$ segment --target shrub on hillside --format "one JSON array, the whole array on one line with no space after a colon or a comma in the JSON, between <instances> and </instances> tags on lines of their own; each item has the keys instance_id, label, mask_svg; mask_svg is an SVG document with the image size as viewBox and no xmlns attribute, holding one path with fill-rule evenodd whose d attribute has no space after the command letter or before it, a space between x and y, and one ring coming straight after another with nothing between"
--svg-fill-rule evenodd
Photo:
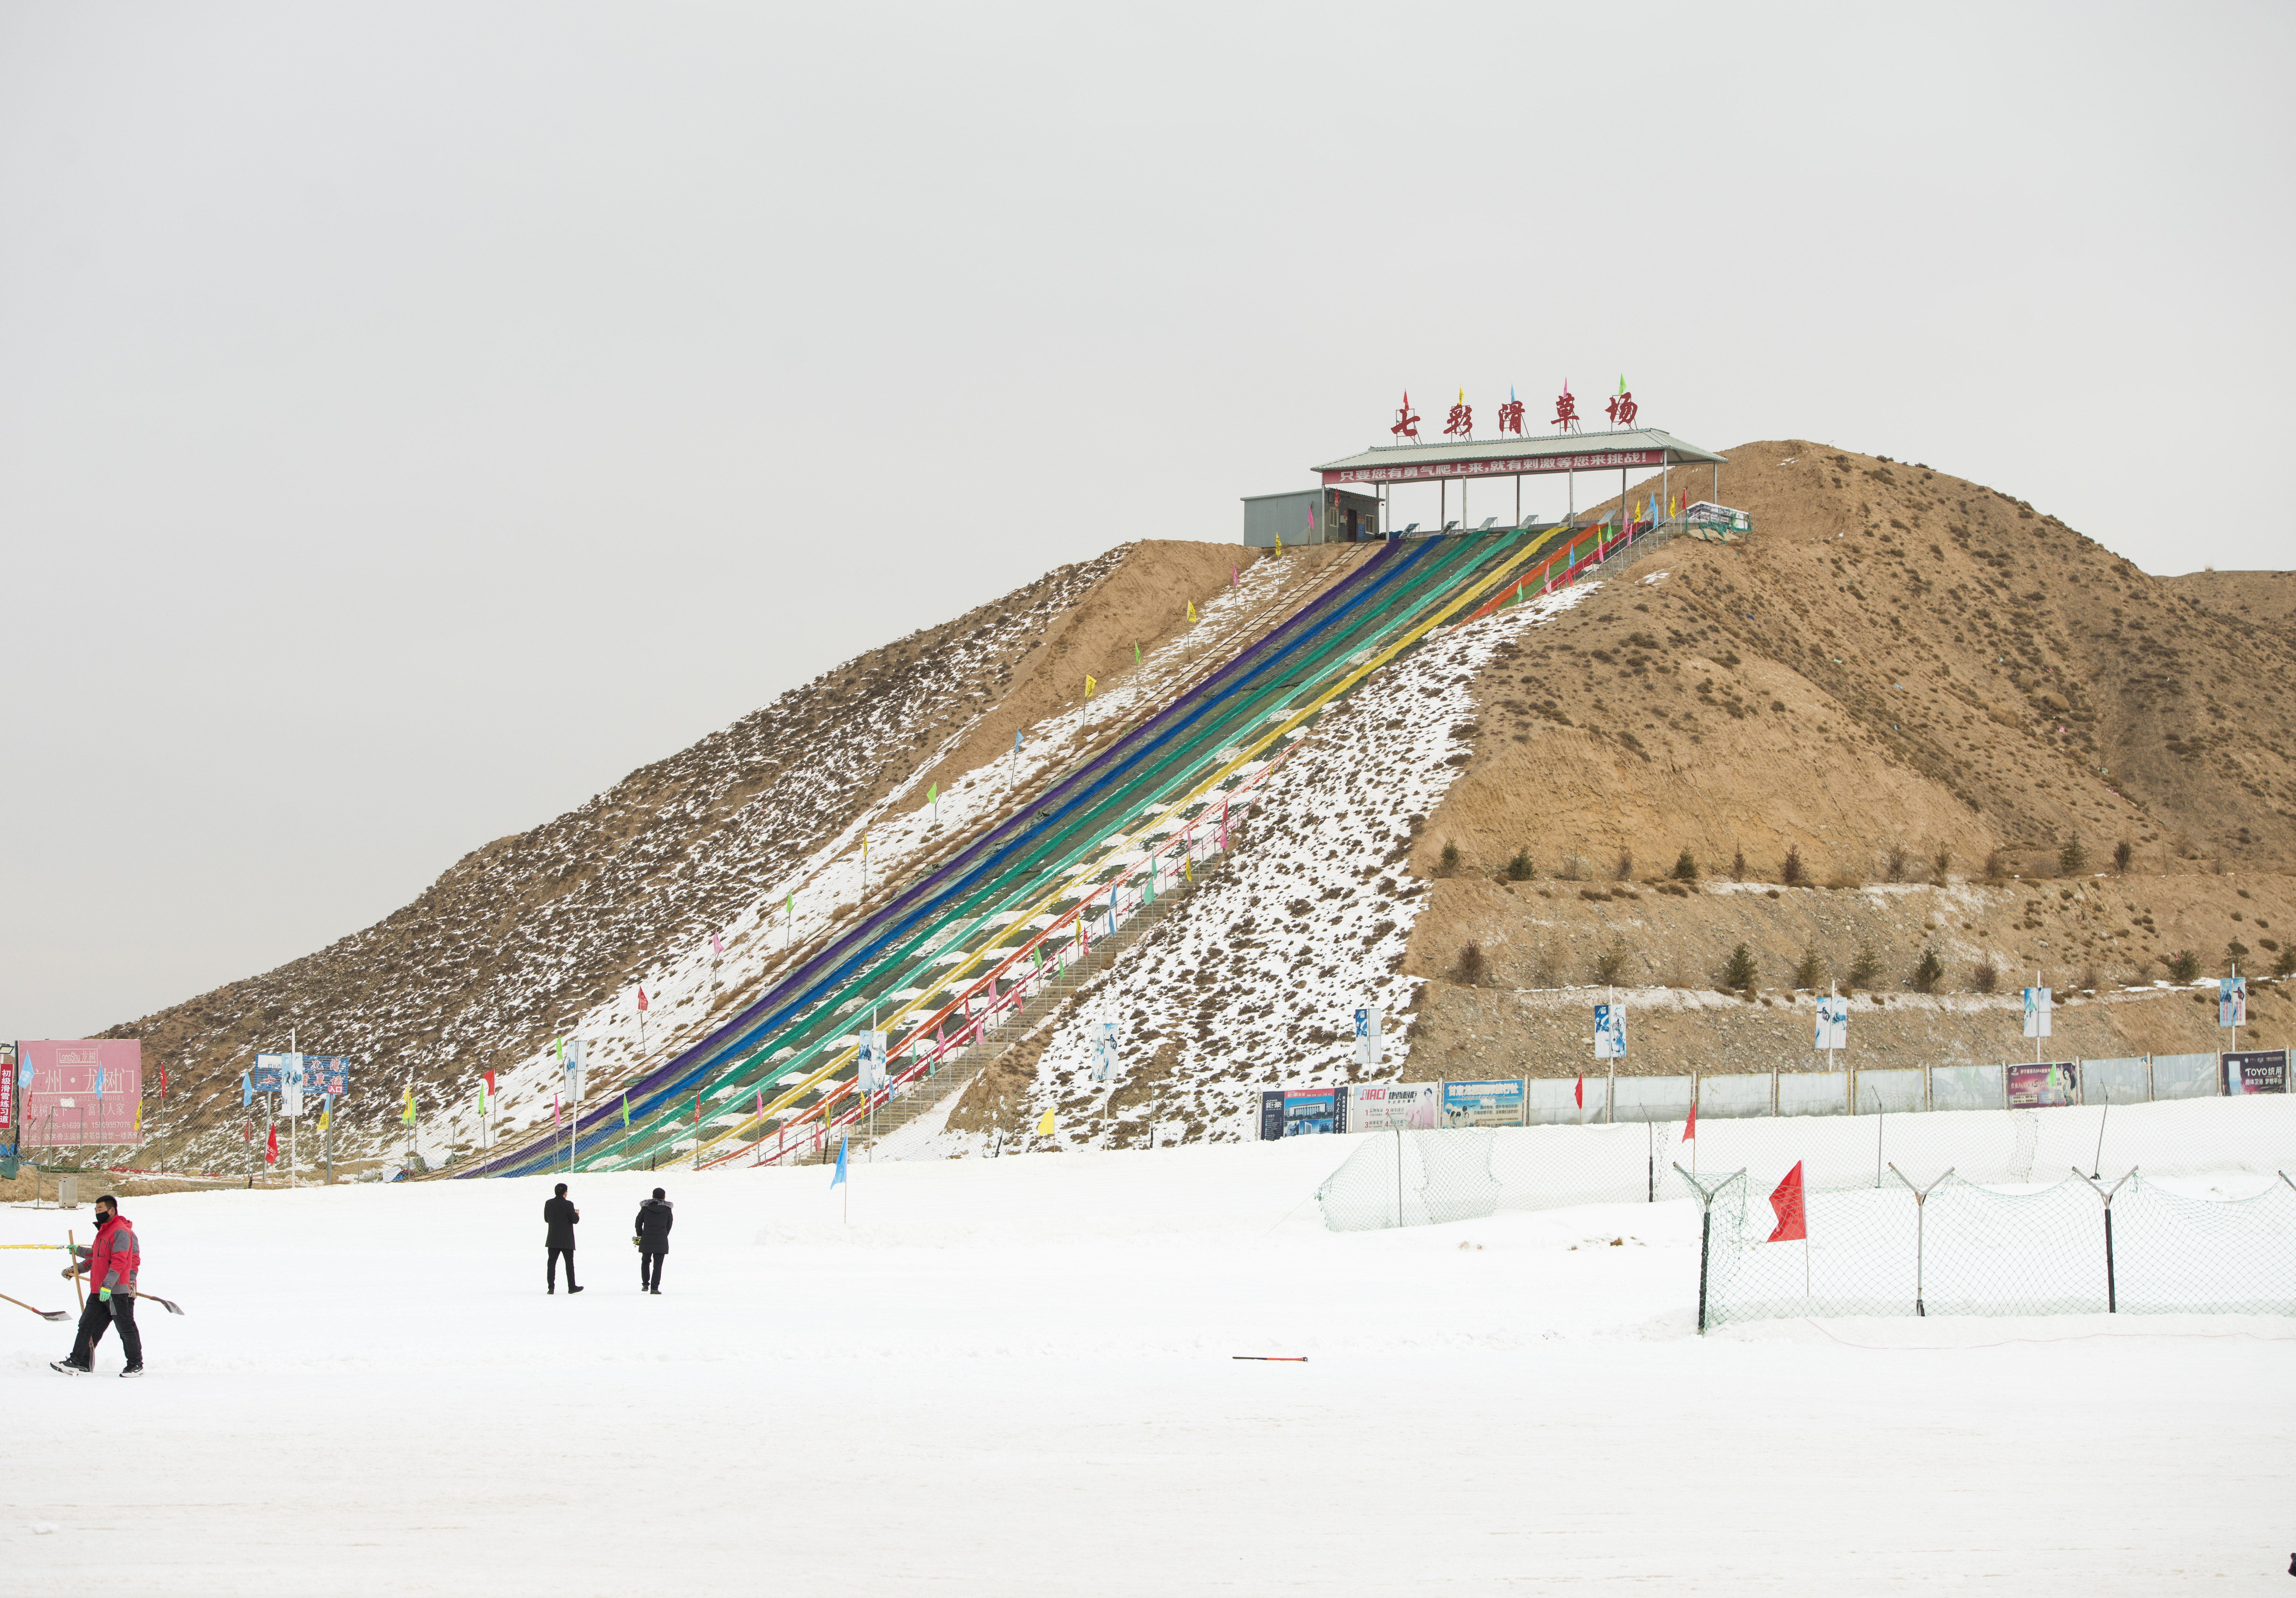
<instances>
[{"instance_id":1,"label":"shrub on hillside","mask_svg":"<svg viewBox=\"0 0 2296 1598\"><path fill-rule=\"evenodd\" d=\"M2061 875L2076 876L2087 873L2089 859L2079 836L2076 832L2070 837L2059 852L2058 864Z\"/></svg>"},{"instance_id":2,"label":"shrub on hillside","mask_svg":"<svg viewBox=\"0 0 2296 1598\"><path fill-rule=\"evenodd\" d=\"M1757 979L1756 963L1746 944L1741 942L1735 946L1727 959L1723 972L1723 986L1728 990L1751 994Z\"/></svg>"},{"instance_id":3,"label":"shrub on hillside","mask_svg":"<svg viewBox=\"0 0 2296 1598\"><path fill-rule=\"evenodd\" d=\"M1813 945L1806 947L1794 970L1793 983L1796 988L1814 992L1826 982L1828 975L1826 963Z\"/></svg>"},{"instance_id":4,"label":"shrub on hillside","mask_svg":"<svg viewBox=\"0 0 2296 1598\"><path fill-rule=\"evenodd\" d=\"M1615 984L1625 969L1630 953L1622 942L1619 942L1595 955L1592 965L1596 982L1607 985Z\"/></svg>"},{"instance_id":5,"label":"shrub on hillside","mask_svg":"<svg viewBox=\"0 0 2296 1598\"><path fill-rule=\"evenodd\" d=\"M1951 850L1947 848L1941 847L1937 849L1931 861L1933 885L1941 888L1948 886L1948 870L1952 858Z\"/></svg>"},{"instance_id":6,"label":"shrub on hillside","mask_svg":"<svg viewBox=\"0 0 2296 1598\"><path fill-rule=\"evenodd\" d=\"M1881 976L1882 967L1878 955L1869 944L1861 944L1849 968L1845 983L1850 989L1871 988Z\"/></svg>"},{"instance_id":7,"label":"shrub on hillside","mask_svg":"<svg viewBox=\"0 0 2296 1598\"><path fill-rule=\"evenodd\" d=\"M1587 873L1587 865L1583 856L1574 854L1569 854L1564 856L1556 873L1558 880L1573 882L1585 880Z\"/></svg>"},{"instance_id":8,"label":"shrub on hillside","mask_svg":"<svg viewBox=\"0 0 2296 1598\"><path fill-rule=\"evenodd\" d=\"M1447 840L1440 852L1436 875L1442 877L1449 877L1456 873L1461 864L1461 853L1455 842Z\"/></svg>"},{"instance_id":9,"label":"shrub on hillside","mask_svg":"<svg viewBox=\"0 0 2296 1598\"><path fill-rule=\"evenodd\" d=\"M2116 844L2112 856L2116 873L2125 874L2132 859L2133 848L2129 840L2124 840Z\"/></svg>"},{"instance_id":10,"label":"shrub on hillside","mask_svg":"<svg viewBox=\"0 0 2296 1598\"><path fill-rule=\"evenodd\" d=\"M1680 853L1673 869L1673 876L1676 881L1688 882L1696 881L1698 876L1698 867L1691 851L1685 848Z\"/></svg>"},{"instance_id":11,"label":"shrub on hillside","mask_svg":"<svg viewBox=\"0 0 2296 1598\"><path fill-rule=\"evenodd\" d=\"M1933 947L1925 947L1910 980L1915 991L1926 994L1934 992L1944 973L1944 967Z\"/></svg>"},{"instance_id":12,"label":"shrub on hillside","mask_svg":"<svg viewBox=\"0 0 2296 1598\"><path fill-rule=\"evenodd\" d=\"M1788 886L1800 885L1805 880L1806 872L1797 846L1791 845L1780 866L1780 881Z\"/></svg>"},{"instance_id":13,"label":"shrub on hillside","mask_svg":"<svg viewBox=\"0 0 2296 1598\"><path fill-rule=\"evenodd\" d=\"M1536 874L1531 857L1527 848L1519 849L1505 867L1505 874L1510 881L1520 881L1531 880Z\"/></svg>"},{"instance_id":14,"label":"shrub on hillside","mask_svg":"<svg viewBox=\"0 0 2296 1598\"><path fill-rule=\"evenodd\" d=\"M2005 860L2002 851L1997 848L1989 851L1984 863L1982 877L1988 883L1999 883L2006 874Z\"/></svg>"},{"instance_id":15,"label":"shrub on hillside","mask_svg":"<svg viewBox=\"0 0 2296 1598\"><path fill-rule=\"evenodd\" d=\"M1480 986L1485 981L1488 972L1485 955L1477 942L1470 941L1463 946L1456 964L1454 977L1456 981L1464 986Z\"/></svg>"},{"instance_id":16,"label":"shrub on hillside","mask_svg":"<svg viewBox=\"0 0 2296 1598\"><path fill-rule=\"evenodd\" d=\"M2247 945L2235 938L2227 943L2226 952L2226 975L2234 974L2239 963L2246 958L2251 952Z\"/></svg>"},{"instance_id":17,"label":"shrub on hillside","mask_svg":"<svg viewBox=\"0 0 2296 1598\"><path fill-rule=\"evenodd\" d=\"M1997 990L1999 981L1999 971L1995 963L1988 957L1980 961L1972 971L1971 984L1973 990L1981 994L1991 994Z\"/></svg>"},{"instance_id":18,"label":"shrub on hillside","mask_svg":"<svg viewBox=\"0 0 2296 1598\"><path fill-rule=\"evenodd\" d=\"M1906 850L1901 846L1893 845L1889 850L1886 860L1887 879L1893 882L1904 881L1908 858Z\"/></svg>"},{"instance_id":19,"label":"shrub on hillside","mask_svg":"<svg viewBox=\"0 0 2296 1598\"><path fill-rule=\"evenodd\" d=\"M1630 851L1622 848L1620 853L1614 873L1617 881L1629 881L1633 874L1633 860Z\"/></svg>"},{"instance_id":20,"label":"shrub on hillside","mask_svg":"<svg viewBox=\"0 0 2296 1598\"><path fill-rule=\"evenodd\" d=\"M2167 958L2165 964L2169 980L2179 983L2189 983L2197 977L2201 963L2198 955L2190 949L2176 951Z\"/></svg>"},{"instance_id":21,"label":"shrub on hillside","mask_svg":"<svg viewBox=\"0 0 2296 1598\"><path fill-rule=\"evenodd\" d=\"M1746 865L1742 848L1739 848L1734 853L1731 872L1733 881L1742 882L1746 877Z\"/></svg>"},{"instance_id":22,"label":"shrub on hillside","mask_svg":"<svg viewBox=\"0 0 2296 1598\"><path fill-rule=\"evenodd\" d=\"M2272 973L2276 978L2284 978L2296 974L2296 946L2292 946L2280 951Z\"/></svg>"}]
</instances>

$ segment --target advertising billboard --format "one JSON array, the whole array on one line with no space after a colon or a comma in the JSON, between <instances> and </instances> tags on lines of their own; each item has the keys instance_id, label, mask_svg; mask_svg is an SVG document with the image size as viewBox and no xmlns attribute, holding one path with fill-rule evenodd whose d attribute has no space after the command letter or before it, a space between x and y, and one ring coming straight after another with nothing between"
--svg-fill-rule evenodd
<instances>
[{"instance_id":1,"label":"advertising billboard","mask_svg":"<svg viewBox=\"0 0 2296 1598\"><path fill-rule=\"evenodd\" d=\"M1521 1126L1525 1120L1525 1084L1518 1078L1442 1083L1444 1125L1453 1127Z\"/></svg>"},{"instance_id":2,"label":"advertising billboard","mask_svg":"<svg viewBox=\"0 0 2296 1598\"><path fill-rule=\"evenodd\" d=\"M2225 1094L2229 1096L2259 1094L2285 1094L2288 1090L2287 1050L2227 1053L2222 1056Z\"/></svg>"},{"instance_id":3,"label":"advertising billboard","mask_svg":"<svg viewBox=\"0 0 2296 1598\"><path fill-rule=\"evenodd\" d=\"M1346 1131L1346 1088L1334 1086L1261 1091L1260 1136L1262 1140Z\"/></svg>"},{"instance_id":4,"label":"advertising billboard","mask_svg":"<svg viewBox=\"0 0 2296 1598\"><path fill-rule=\"evenodd\" d=\"M2010 1110L2069 1106L2079 1102L2078 1064L2072 1061L2005 1065L2007 1103Z\"/></svg>"},{"instance_id":5,"label":"advertising billboard","mask_svg":"<svg viewBox=\"0 0 2296 1598\"><path fill-rule=\"evenodd\" d=\"M12 1131L14 1126L17 1081L16 1045L10 1043L0 1043L0 1143L13 1144Z\"/></svg>"},{"instance_id":6,"label":"advertising billboard","mask_svg":"<svg viewBox=\"0 0 2296 1598\"><path fill-rule=\"evenodd\" d=\"M19 1043L18 1104L24 1147L50 1147L130 1143L136 1141L141 1088L141 1040L23 1040Z\"/></svg>"},{"instance_id":7,"label":"advertising billboard","mask_svg":"<svg viewBox=\"0 0 2296 1598\"><path fill-rule=\"evenodd\" d=\"M1400 1128L1432 1130L1438 1124L1438 1085L1431 1083L1356 1085L1350 1088L1347 1127L1352 1133Z\"/></svg>"}]
</instances>

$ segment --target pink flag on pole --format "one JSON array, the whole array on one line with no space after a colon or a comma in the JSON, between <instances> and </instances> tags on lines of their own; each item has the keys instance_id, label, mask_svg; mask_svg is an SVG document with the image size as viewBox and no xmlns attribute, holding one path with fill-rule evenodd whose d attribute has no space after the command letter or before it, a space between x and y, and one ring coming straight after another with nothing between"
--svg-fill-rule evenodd
<instances>
[{"instance_id":1,"label":"pink flag on pole","mask_svg":"<svg viewBox=\"0 0 2296 1598\"><path fill-rule=\"evenodd\" d=\"M554 1127L561 1124L561 1111L560 1096L554 1093Z\"/></svg>"}]
</instances>

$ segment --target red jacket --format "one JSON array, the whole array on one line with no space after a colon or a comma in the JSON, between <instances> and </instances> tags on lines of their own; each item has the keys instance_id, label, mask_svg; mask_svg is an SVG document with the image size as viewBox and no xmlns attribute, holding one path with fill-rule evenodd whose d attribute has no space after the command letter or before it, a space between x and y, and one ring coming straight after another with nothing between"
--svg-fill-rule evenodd
<instances>
[{"instance_id":1,"label":"red jacket","mask_svg":"<svg viewBox=\"0 0 2296 1598\"><path fill-rule=\"evenodd\" d=\"M125 1215L116 1213L108 1220L99 1225L87 1266L87 1275L92 1288L131 1292L135 1289L141 1254L136 1237Z\"/></svg>"}]
</instances>

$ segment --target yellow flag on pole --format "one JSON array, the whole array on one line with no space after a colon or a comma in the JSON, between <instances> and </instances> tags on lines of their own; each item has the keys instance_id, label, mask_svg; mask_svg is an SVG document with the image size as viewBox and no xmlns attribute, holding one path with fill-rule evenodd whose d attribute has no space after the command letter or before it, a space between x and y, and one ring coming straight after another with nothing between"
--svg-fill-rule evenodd
<instances>
[{"instance_id":1,"label":"yellow flag on pole","mask_svg":"<svg viewBox=\"0 0 2296 1598\"><path fill-rule=\"evenodd\" d=\"M1096 687L1096 679L1088 673L1085 679L1085 695L1088 700Z\"/></svg>"},{"instance_id":2,"label":"yellow flag on pole","mask_svg":"<svg viewBox=\"0 0 2296 1598\"><path fill-rule=\"evenodd\" d=\"M1191 626L1198 620L1197 612L1191 599L1186 604L1186 619Z\"/></svg>"},{"instance_id":3,"label":"yellow flag on pole","mask_svg":"<svg viewBox=\"0 0 2296 1598\"><path fill-rule=\"evenodd\" d=\"M1054 1129L1054 1110L1048 1107L1041 1117L1037 1126L1037 1133L1041 1135L1051 1135Z\"/></svg>"},{"instance_id":4,"label":"yellow flag on pole","mask_svg":"<svg viewBox=\"0 0 2296 1598\"><path fill-rule=\"evenodd\" d=\"M411 1084L405 1089L401 1119L404 1124L414 1125L415 1116Z\"/></svg>"}]
</instances>

